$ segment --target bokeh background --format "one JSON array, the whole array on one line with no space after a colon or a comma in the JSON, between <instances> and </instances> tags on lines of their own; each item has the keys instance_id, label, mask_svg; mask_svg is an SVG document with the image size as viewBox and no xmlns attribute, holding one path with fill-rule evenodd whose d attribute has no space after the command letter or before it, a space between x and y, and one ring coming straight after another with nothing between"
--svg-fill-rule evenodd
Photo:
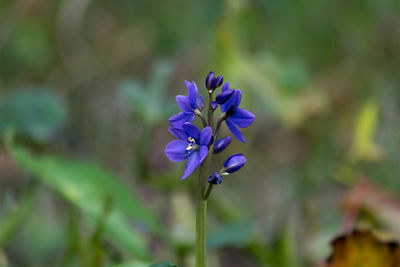
<instances>
[{"instance_id":1,"label":"bokeh background","mask_svg":"<svg viewBox=\"0 0 400 267\"><path fill-rule=\"evenodd\" d=\"M0 266L91 266L140 267L167 260L179 266L193 266L195 177L179 181L184 165L169 162L164 153L165 145L174 138L167 132L169 116L178 111L174 95L185 93L184 80L194 80L205 94L204 81L208 71L213 70L243 92L242 106L257 115L254 124L244 131L248 143L234 142L219 158L220 163L230 154L243 152L249 161L242 170L229 176L214 190L208 205L208 230L209 266L286 266L319 266L331 253L330 242L334 237L355 227L371 229L388 238L400 238L400 123L400 2L396 0L342 1L299 0L288 1L236 0L214 1L52 0L0 0L0 130L2 138L0 155Z\"/></svg>"}]
</instances>

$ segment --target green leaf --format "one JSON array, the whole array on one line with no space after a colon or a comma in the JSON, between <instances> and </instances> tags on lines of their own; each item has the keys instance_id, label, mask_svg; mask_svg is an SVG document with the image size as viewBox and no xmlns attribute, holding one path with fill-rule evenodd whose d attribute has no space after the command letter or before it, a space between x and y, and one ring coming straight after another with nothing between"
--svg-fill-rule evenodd
<instances>
[{"instance_id":1,"label":"green leaf","mask_svg":"<svg viewBox=\"0 0 400 267\"><path fill-rule=\"evenodd\" d=\"M173 97L166 97L164 93L168 85L169 75L172 70L170 62L162 60L156 63L152 72L150 82L146 85L134 80L129 80L121 83L119 90L120 97L122 102L128 104L134 114L139 115L144 122L149 125L153 125L169 118L169 116L178 111L176 104L172 102Z\"/></svg>"},{"instance_id":2,"label":"green leaf","mask_svg":"<svg viewBox=\"0 0 400 267\"><path fill-rule=\"evenodd\" d=\"M211 233L207 239L207 245L209 249L217 249L228 246L242 247L247 245L251 240L254 237L253 233L254 225L251 221L241 221L230 225L225 226L218 230L213 233Z\"/></svg>"},{"instance_id":3,"label":"green leaf","mask_svg":"<svg viewBox=\"0 0 400 267\"><path fill-rule=\"evenodd\" d=\"M115 265L112 266L114 267L147 267L150 265L147 263L140 262L134 261L136 262L127 262Z\"/></svg>"},{"instance_id":4,"label":"green leaf","mask_svg":"<svg viewBox=\"0 0 400 267\"><path fill-rule=\"evenodd\" d=\"M5 95L0 103L0 132L2 132L8 128L12 128L17 134L40 143L44 142L54 134L56 130L63 126L66 118L66 108L63 102L51 91L44 89L38 89L36 90L21 90Z\"/></svg>"},{"instance_id":5,"label":"green leaf","mask_svg":"<svg viewBox=\"0 0 400 267\"><path fill-rule=\"evenodd\" d=\"M115 267L177 267L176 265L172 265L171 266L170 261L165 261L160 263L154 264L148 264L141 262L134 261L132 262L127 262L115 265L112 266Z\"/></svg>"},{"instance_id":6,"label":"green leaf","mask_svg":"<svg viewBox=\"0 0 400 267\"><path fill-rule=\"evenodd\" d=\"M150 265L149 267L176 267L176 265L171 265L170 261L166 261L159 263Z\"/></svg>"},{"instance_id":7,"label":"green leaf","mask_svg":"<svg viewBox=\"0 0 400 267\"><path fill-rule=\"evenodd\" d=\"M55 191L59 193L72 203L84 211L90 221L95 224L102 214L104 199L111 198L113 210L110 213L105 224L105 231L111 241L140 258L147 259L148 255L146 240L138 233L134 230L128 222L128 217L156 232L160 231L160 227L157 223L155 218L145 206L128 190L126 186L119 182L117 178L96 164L74 161L67 159L49 156L34 156L23 148L19 147L11 148L12 155L19 166L31 173Z\"/></svg>"},{"instance_id":8,"label":"green leaf","mask_svg":"<svg viewBox=\"0 0 400 267\"><path fill-rule=\"evenodd\" d=\"M0 246L2 247L16 232L20 230L20 226L26 219L33 209L33 204L37 191L36 186L30 186L24 193L22 199L16 208L11 211L5 216L1 218L0 225Z\"/></svg>"}]
</instances>

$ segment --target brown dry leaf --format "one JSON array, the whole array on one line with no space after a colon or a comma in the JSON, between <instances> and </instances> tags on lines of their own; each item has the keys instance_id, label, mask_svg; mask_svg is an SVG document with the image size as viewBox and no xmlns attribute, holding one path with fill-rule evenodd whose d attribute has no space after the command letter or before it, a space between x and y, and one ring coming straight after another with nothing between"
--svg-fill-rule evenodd
<instances>
[{"instance_id":1,"label":"brown dry leaf","mask_svg":"<svg viewBox=\"0 0 400 267\"><path fill-rule=\"evenodd\" d=\"M351 234L345 235L338 237L332 241L333 252L325 266L328 267L400 267L400 248L398 243L394 242L388 242L382 241L377 238L371 233L367 231L355 231Z\"/></svg>"}]
</instances>

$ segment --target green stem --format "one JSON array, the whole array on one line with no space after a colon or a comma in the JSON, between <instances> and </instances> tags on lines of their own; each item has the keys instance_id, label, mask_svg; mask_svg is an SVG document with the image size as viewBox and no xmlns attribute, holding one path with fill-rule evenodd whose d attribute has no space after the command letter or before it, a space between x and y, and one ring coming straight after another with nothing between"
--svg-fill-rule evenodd
<instances>
[{"instance_id":1,"label":"green stem","mask_svg":"<svg viewBox=\"0 0 400 267\"><path fill-rule=\"evenodd\" d=\"M208 116L208 124L212 129L214 125L213 120L213 115L214 109L213 111L211 103L212 101L212 93L209 93L209 99Z\"/></svg>"},{"instance_id":2,"label":"green stem","mask_svg":"<svg viewBox=\"0 0 400 267\"><path fill-rule=\"evenodd\" d=\"M197 197L196 223L196 228L195 251L195 257L196 267L206 267L206 218L207 200L203 198L206 188L207 177L209 170L209 156L203 162L202 166L201 164L198 180Z\"/></svg>"},{"instance_id":3,"label":"green stem","mask_svg":"<svg viewBox=\"0 0 400 267\"><path fill-rule=\"evenodd\" d=\"M207 201L212 191L214 184L209 184L208 188L203 198L203 199Z\"/></svg>"}]
</instances>

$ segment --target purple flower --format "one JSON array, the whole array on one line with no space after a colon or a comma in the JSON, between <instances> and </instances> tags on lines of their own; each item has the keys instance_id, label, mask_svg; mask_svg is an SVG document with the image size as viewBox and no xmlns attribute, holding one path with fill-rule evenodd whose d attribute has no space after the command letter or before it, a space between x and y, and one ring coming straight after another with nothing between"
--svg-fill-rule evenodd
<instances>
[{"instance_id":1,"label":"purple flower","mask_svg":"<svg viewBox=\"0 0 400 267\"><path fill-rule=\"evenodd\" d=\"M186 122L191 122L194 120L197 108L197 98L198 90L197 86L195 82L191 82L185 81L185 84L187 88L188 96L178 95L176 97L176 101L182 112L179 113L169 118L169 122L173 128L182 128L182 125Z\"/></svg>"},{"instance_id":2,"label":"purple flower","mask_svg":"<svg viewBox=\"0 0 400 267\"><path fill-rule=\"evenodd\" d=\"M187 159L187 161L184 173L181 179L182 180L186 179L193 171L197 167L201 164L206 157L208 153L208 145L210 142L212 134L212 131L210 127L206 127L201 131L195 126L187 122L182 125L182 129L179 129L170 127L169 130L177 139L172 141L166 146L165 153L168 158L172 161L178 162L183 161Z\"/></svg>"},{"instance_id":3,"label":"purple flower","mask_svg":"<svg viewBox=\"0 0 400 267\"><path fill-rule=\"evenodd\" d=\"M224 167L222 171L222 174L229 174L237 171L242 168L245 164L246 162L246 158L241 154L234 154L225 160L224 165Z\"/></svg>"},{"instance_id":4,"label":"purple flower","mask_svg":"<svg viewBox=\"0 0 400 267\"><path fill-rule=\"evenodd\" d=\"M239 108L241 101L241 89L233 90L235 89L229 89L229 83L225 83L221 89L221 93L216 97L218 102L218 97L222 98L221 96L226 92L230 92L229 90L233 91L231 95L226 99L224 99L223 103L220 105L221 109L226 115L225 123L233 135L238 140L243 143L247 141L241 132L237 127L241 128L245 128L251 125L255 118L255 115L248 111L244 109Z\"/></svg>"}]
</instances>

